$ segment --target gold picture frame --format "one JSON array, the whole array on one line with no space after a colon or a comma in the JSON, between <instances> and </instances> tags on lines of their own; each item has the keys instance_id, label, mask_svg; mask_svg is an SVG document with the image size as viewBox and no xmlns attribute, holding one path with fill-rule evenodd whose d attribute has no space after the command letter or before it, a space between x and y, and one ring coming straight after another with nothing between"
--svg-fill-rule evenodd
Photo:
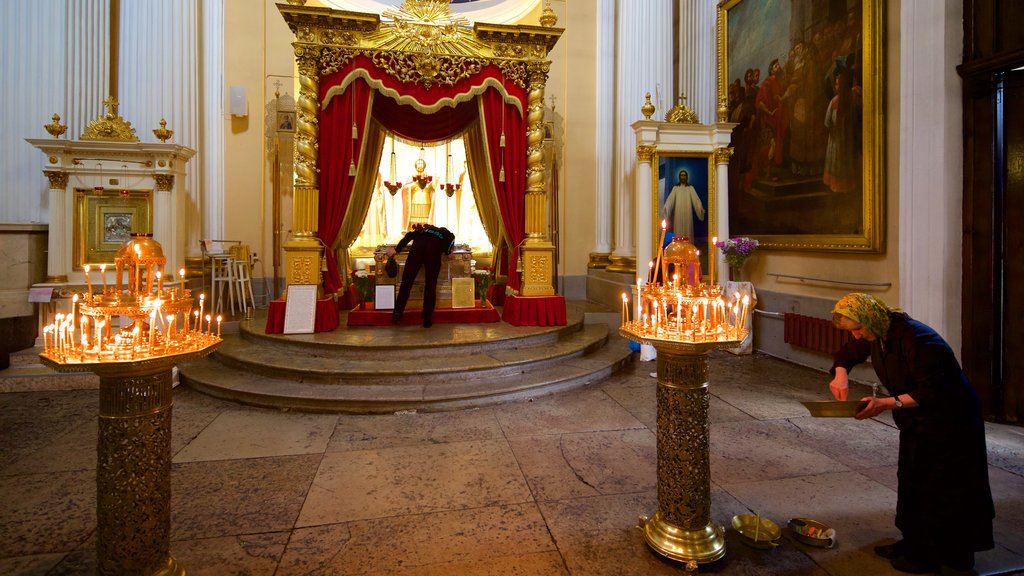
<instances>
[{"instance_id":1,"label":"gold picture frame","mask_svg":"<svg viewBox=\"0 0 1024 576\"><path fill-rule=\"evenodd\" d=\"M730 235L756 237L762 248L771 249L882 253L885 240L884 4L866 0L849 3L798 3L794 0L722 0L718 7L719 77L720 121L736 123L731 140L734 153L729 163L728 204Z\"/></svg>"},{"instance_id":2,"label":"gold picture frame","mask_svg":"<svg viewBox=\"0 0 1024 576\"><path fill-rule=\"evenodd\" d=\"M718 210L715 162L712 153L699 151L655 152L652 161L652 193L653 223L652 254L656 256L661 248L661 221L666 220L667 231L676 236L680 226L685 227L689 215L689 229L682 231L699 250L702 274L707 275L710 269L708 255L713 253L712 239L717 235L716 219ZM679 207L686 205L689 213L679 212ZM684 186L690 186L694 189L688 193ZM681 173L687 173L683 185ZM677 214L683 220L677 224ZM692 193L696 195L697 200L693 200ZM669 201L674 191L676 195Z\"/></svg>"},{"instance_id":3,"label":"gold picture frame","mask_svg":"<svg viewBox=\"0 0 1024 576\"><path fill-rule=\"evenodd\" d=\"M76 188L74 192L73 253L73 270L81 271L85 265L113 264L118 250L133 232L152 233L152 190L97 190L93 188Z\"/></svg>"}]
</instances>

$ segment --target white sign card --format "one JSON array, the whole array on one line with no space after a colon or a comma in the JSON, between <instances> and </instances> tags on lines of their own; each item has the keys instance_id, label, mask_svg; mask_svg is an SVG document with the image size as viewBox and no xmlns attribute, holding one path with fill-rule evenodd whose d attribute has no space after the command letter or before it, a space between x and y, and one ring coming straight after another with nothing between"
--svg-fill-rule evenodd
<instances>
[{"instance_id":1,"label":"white sign card","mask_svg":"<svg viewBox=\"0 0 1024 576\"><path fill-rule=\"evenodd\" d=\"M284 334L313 333L315 326L315 316L318 285L304 285L294 284L287 287L285 315L283 331Z\"/></svg>"}]
</instances>

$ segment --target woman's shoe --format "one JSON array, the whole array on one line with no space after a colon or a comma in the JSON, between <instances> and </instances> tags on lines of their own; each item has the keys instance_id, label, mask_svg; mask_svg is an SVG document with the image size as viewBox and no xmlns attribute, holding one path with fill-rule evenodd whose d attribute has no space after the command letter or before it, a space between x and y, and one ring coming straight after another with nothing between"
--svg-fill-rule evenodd
<instances>
[{"instance_id":1,"label":"woman's shoe","mask_svg":"<svg viewBox=\"0 0 1024 576\"><path fill-rule=\"evenodd\" d=\"M902 539L894 543L885 545L879 545L874 547L874 553L879 556L890 560L898 558L904 555L906 551L905 541Z\"/></svg>"}]
</instances>

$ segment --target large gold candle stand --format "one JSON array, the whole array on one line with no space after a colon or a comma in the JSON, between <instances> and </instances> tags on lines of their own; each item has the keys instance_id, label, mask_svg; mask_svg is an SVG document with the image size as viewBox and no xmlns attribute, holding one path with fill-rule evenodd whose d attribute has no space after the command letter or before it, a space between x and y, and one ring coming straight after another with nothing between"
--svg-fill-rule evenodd
<instances>
[{"instance_id":1,"label":"large gold candle stand","mask_svg":"<svg viewBox=\"0 0 1024 576\"><path fill-rule=\"evenodd\" d=\"M637 319L623 323L619 333L628 339L653 346L657 352L657 478L658 509L651 517L641 516L639 526L649 547L668 558L686 563L689 569L723 558L726 550L723 528L713 525L711 518L709 432L709 354L713 349L736 347L747 333L740 317L729 312L736 306L727 304L718 286L704 284L688 275L697 284L687 284L683 279L685 268L665 270L666 283L639 284L639 313Z\"/></svg>"},{"instance_id":2,"label":"large gold candle stand","mask_svg":"<svg viewBox=\"0 0 1024 576\"><path fill-rule=\"evenodd\" d=\"M117 278L113 286L95 294L91 288L72 304L71 314L60 314L45 330L41 362L60 372L92 371L100 377L99 430L97 446L97 573L103 575L185 575L185 568L170 555L170 496L172 397L172 368L179 363L197 359L211 353L221 341L208 322L190 322L193 300L187 288L165 289L158 278L162 276L164 260L161 247L149 235L135 234L118 252L116 260ZM129 317L133 322L114 331L110 324L118 317ZM122 290L122 273L128 277Z\"/></svg>"}]
</instances>

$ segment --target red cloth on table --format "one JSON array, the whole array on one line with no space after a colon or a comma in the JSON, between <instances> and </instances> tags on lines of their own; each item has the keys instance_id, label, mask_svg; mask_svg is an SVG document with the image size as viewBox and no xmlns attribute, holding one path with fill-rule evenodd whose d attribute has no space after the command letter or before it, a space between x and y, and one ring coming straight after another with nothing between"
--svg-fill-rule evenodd
<instances>
[{"instance_id":1,"label":"red cloth on table","mask_svg":"<svg viewBox=\"0 0 1024 576\"><path fill-rule=\"evenodd\" d=\"M505 298L502 320L514 326L551 326L566 325L566 306L564 296L559 295L547 296L535 296L529 297L510 295Z\"/></svg>"},{"instance_id":2,"label":"red cloth on table","mask_svg":"<svg viewBox=\"0 0 1024 576\"><path fill-rule=\"evenodd\" d=\"M317 301L315 313L314 332L327 332L335 330L339 326L338 310L337 305L333 298L328 297ZM265 333L270 334L283 333L285 317L286 303L285 299L277 299L270 302L266 324Z\"/></svg>"},{"instance_id":3,"label":"red cloth on table","mask_svg":"<svg viewBox=\"0 0 1024 576\"><path fill-rule=\"evenodd\" d=\"M475 300L475 307L469 308L436 308L432 316L433 324L460 323L480 323L497 322L501 320L497 311L489 304L485 307L479 307L479 300ZM391 325L392 309L375 310L372 302L367 302L362 310L357 307L348 313L347 326L384 326ZM402 325L420 325L422 321L422 310L418 308L407 307L402 318Z\"/></svg>"}]
</instances>

